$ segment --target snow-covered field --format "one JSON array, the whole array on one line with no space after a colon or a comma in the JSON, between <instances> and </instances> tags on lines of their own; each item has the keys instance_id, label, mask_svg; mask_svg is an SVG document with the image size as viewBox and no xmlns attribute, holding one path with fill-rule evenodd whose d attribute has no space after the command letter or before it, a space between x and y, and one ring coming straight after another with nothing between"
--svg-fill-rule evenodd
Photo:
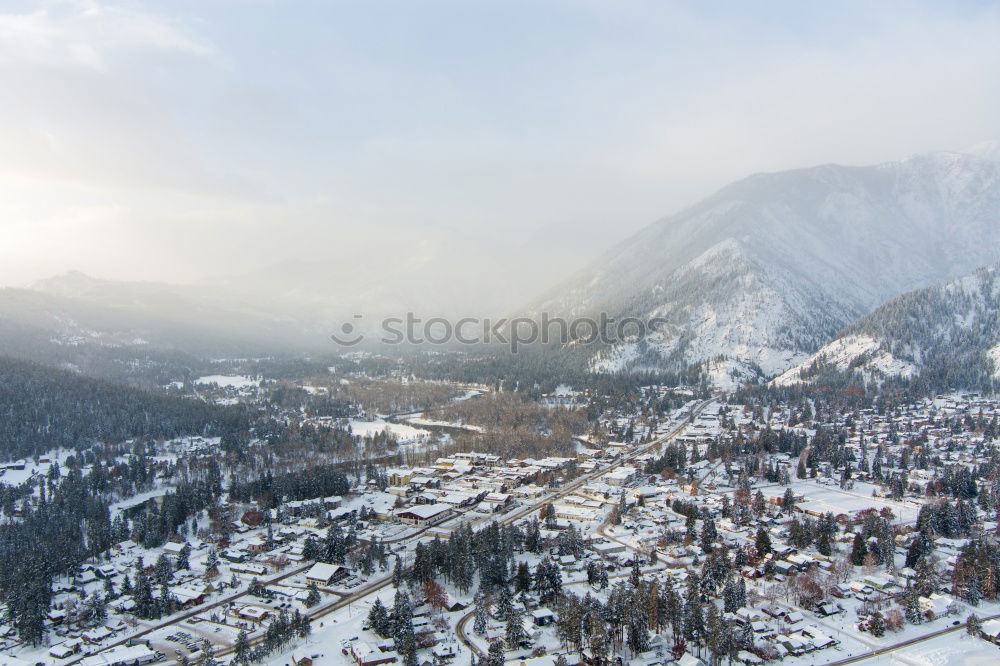
<instances>
[{"instance_id":1,"label":"snow-covered field","mask_svg":"<svg viewBox=\"0 0 1000 666\"><path fill-rule=\"evenodd\" d=\"M240 389L260 385L260 380L251 378L244 376L211 375L198 378L194 380L194 384L205 385L217 385L221 388L231 388Z\"/></svg>"},{"instance_id":2,"label":"snow-covered field","mask_svg":"<svg viewBox=\"0 0 1000 666\"><path fill-rule=\"evenodd\" d=\"M986 666L1000 663L1000 648L986 641L970 637L962 630L940 636L860 663L871 666Z\"/></svg>"},{"instance_id":3,"label":"snow-covered field","mask_svg":"<svg viewBox=\"0 0 1000 666\"><path fill-rule=\"evenodd\" d=\"M391 423L380 419L370 421L352 420L348 421L354 435L369 437L387 430L394 435L400 444L421 442L426 440L432 435L429 431L404 424Z\"/></svg>"},{"instance_id":4,"label":"snow-covered field","mask_svg":"<svg viewBox=\"0 0 1000 666\"><path fill-rule=\"evenodd\" d=\"M797 503L800 507L825 513L830 511L836 515L841 513L850 514L869 508L873 508L880 511L884 508L890 509L895 517L893 522L897 524L910 524L915 523L920 506L913 502L901 502L882 497L873 497L872 493L876 488L871 484L858 482L850 489L842 489L837 485L825 485L812 480L800 480L791 482L790 486L795 494L805 496L805 501Z\"/></svg>"},{"instance_id":5,"label":"snow-covered field","mask_svg":"<svg viewBox=\"0 0 1000 666\"><path fill-rule=\"evenodd\" d=\"M473 425L468 425L456 422L428 419L421 416L417 416L405 419L407 422L415 426L439 427L450 428L465 430L472 432L481 432L483 428Z\"/></svg>"}]
</instances>

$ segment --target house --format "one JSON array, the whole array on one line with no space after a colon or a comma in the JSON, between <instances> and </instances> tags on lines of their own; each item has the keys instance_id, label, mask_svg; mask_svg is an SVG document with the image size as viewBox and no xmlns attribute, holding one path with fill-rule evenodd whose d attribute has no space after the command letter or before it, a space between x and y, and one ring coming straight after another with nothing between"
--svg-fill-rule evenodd
<instances>
[{"instance_id":1,"label":"house","mask_svg":"<svg viewBox=\"0 0 1000 666\"><path fill-rule=\"evenodd\" d=\"M817 626L806 626L801 629L799 633L810 640L813 646L818 649L821 649L835 645L837 641L823 633Z\"/></svg>"},{"instance_id":2,"label":"house","mask_svg":"<svg viewBox=\"0 0 1000 666\"><path fill-rule=\"evenodd\" d=\"M240 563L246 561L246 554L241 551L229 550L225 550L220 553L221 558L234 563Z\"/></svg>"},{"instance_id":3,"label":"house","mask_svg":"<svg viewBox=\"0 0 1000 666\"><path fill-rule=\"evenodd\" d=\"M154 662L158 659L157 654L145 645L139 644L131 646L119 646L85 658L80 661L81 666L140 666Z\"/></svg>"},{"instance_id":4,"label":"house","mask_svg":"<svg viewBox=\"0 0 1000 666\"><path fill-rule=\"evenodd\" d=\"M398 510L395 515L399 520L416 525L433 525L442 522L451 516L453 511L450 505L439 503L417 506Z\"/></svg>"},{"instance_id":5,"label":"house","mask_svg":"<svg viewBox=\"0 0 1000 666\"><path fill-rule=\"evenodd\" d=\"M786 611L777 606L771 604L761 607L761 611L765 614L773 618L777 618L782 617L786 614Z\"/></svg>"},{"instance_id":6,"label":"house","mask_svg":"<svg viewBox=\"0 0 1000 666\"><path fill-rule=\"evenodd\" d=\"M231 609L230 613L239 618L244 620L248 620L259 624L271 616L268 609L255 606L248 606L237 606Z\"/></svg>"},{"instance_id":7,"label":"house","mask_svg":"<svg viewBox=\"0 0 1000 666\"><path fill-rule=\"evenodd\" d=\"M772 563L775 571L781 575L787 575L792 572L797 570L797 567L792 563L787 561L781 560L777 560Z\"/></svg>"},{"instance_id":8,"label":"house","mask_svg":"<svg viewBox=\"0 0 1000 666\"><path fill-rule=\"evenodd\" d=\"M102 626L83 632L82 637L85 642L89 644L97 644L109 637L113 635L113 632L105 626Z\"/></svg>"},{"instance_id":9,"label":"house","mask_svg":"<svg viewBox=\"0 0 1000 666\"><path fill-rule=\"evenodd\" d=\"M925 614L931 613L933 617L942 617L948 615L948 608L954 601L952 597L948 595L934 592L928 597L919 597L918 601L921 612Z\"/></svg>"},{"instance_id":10,"label":"house","mask_svg":"<svg viewBox=\"0 0 1000 666\"><path fill-rule=\"evenodd\" d=\"M393 663L398 660L398 656L394 651L384 652L380 651L363 641L352 641L349 648L344 649L344 653L350 655L359 666L376 666L380 664Z\"/></svg>"},{"instance_id":11,"label":"house","mask_svg":"<svg viewBox=\"0 0 1000 666\"><path fill-rule=\"evenodd\" d=\"M870 575L864 577L863 581L874 589L882 590L886 590L892 587L894 584L892 580L884 576L876 575Z\"/></svg>"},{"instance_id":12,"label":"house","mask_svg":"<svg viewBox=\"0 0 1000 666\"><path fill-rule=\"evenodd\" d=\"M755 609L743 607L736 610L734 614L740 622L747 624L763 620L763 618Z\"/></svg>"},{"instance_id":13,"label":"house","mask_svg":"<svg viewBox=\"0 0 1000 666\"><path fill-rule=\"evenodd\" d=\"M834 585L831 591L832 595L839 598L851 598L854 591L849 584L839 583Z\"/></svg>"},{"instance_id":14,"label":"house","mask_svg":"<svg viewBox=\"0 0 1000 666\"><path fill-rule=\"evenodd\" d=\"M626 466L621 466L602 476L602 480L609 485L619 487L626 485L634 479L636 475L636 469Z\"/></svg>"},{"instance_id":15,"label":"house","mask_svg":"<svg viewBox=\"0 0 1000 666\"><path fill-rule=\"evenodd\" d=\"M785 614L785 621L789 624L795 624L804 620L804 616L800 612L796 611L791 611Z\"/></svg>"},{"instance_id":16,"label":"house","mask_svg":"<svg viewBox=\"0 0 1000 666\"><path fill-rule=\"evenodd\" d=\"M553 623L555 620L555 616L551 610L544 608L535 609L531 614L533 623L537 626L546 626Z\"/></svg>"},{"instance_id":17,"label":"house","mask_svg":"<svg viewBox=\"0 0 1000 666\"><path fill-rule=\"evenodd\" d=\"M799 553L795 553L788 556L787 561L793 564L800 570L805 570L817 561L810 556Z\"/></svg>"},{"instance_id":18,"label":"house","mask_svg":"<svg viewBox=\"0 0 1000 666\"><path fill-rule=\"evenodd\" d=\"M694 656L689 653L686 653L676 660L677 666L705 666L705 663L701 660Z\"/></svg>"},{"instance_id":19,"label":"house","mask_svg":"<svg viewBox=\"0 0 1000 666\"><path fill-rule=\"evenodd\" d=\"M622 542L600 541L590 545L590 548L602 556L609 556L625 552L626 547Z\"/></svg>"},{"instance_id":20,"label":"house","mask_svg":"<svg viewBox=\"0 0 1000 666\"><path fill-rule=\"evenodd\" d=\"M49 651L49 655L58 659L64 659L78 652L80 648L80 640L69 640L52 647Z\"/></svg>"},{"instance_id":21,"label":"house","mask_svg":"<svg viewBox=\"0 0 1000 666\"><path fill-rule=\"evenodd\" d=\"M74 579L75 583L78 585L86 585L97 581L98 577L94 570L88 567L79 573Z\"/></svg>"},{"instance_id":22,"label":"house","mask_svg":"<svg viewBox=\"0 0 1000 666\"><path fill-rule=\"evenodd\" d=\"M321 563L316 563L305 575L306 580L321 585L327 586L346 577L349 572L347 568L340 565Z\"/></svg>"},{"instance_id":23,"label":"house","mask_svg":"<svg viewBox=\"0 0 1000 666\"><path fill-rule=\"evenodd\" d=\"M451 645L435 645L432 650L432 654L439 663L453 659L456 655L454 647Z\"/></svg>"},{"instance_id":24,"label":"house","mask_svg":"<svg viewBox=\"0 0 1000 666\"><path fill-rule=\"evenodd\" d=\"M261 537L254 537L246 542L244 546L249 552L259 554L268 551L268 545L265 539Z\"/></svg>"},{"instance_id":25,"label":"house","mask_svg":"<svg viewBox=\"0 0 1000 666\"><path fill-rule=\"evenodd\" d=\"M186 545L186 543L168 542L163 546L163 553L170 556L179 556L182 551Z\"/></svg>"},{"instance_id":26,"label":"house","mask_svg":"<svg viewBox=\"0 0 1000 666\"><path fill-rule=\"evenodd\" d=\"M111 578L119 573L118 569L114 565L108 564L97 567L96 571L101 578Z\"/></svg>"},{"instance_id":27,"label":"house","mask_svg":"<svg viewBox=\"0 0 1000 666\"><path fill-rule=\"evenodd\" d=\"M982 636L994 643L1000 644L1000 620L996 619L992 619L982 623L981 628Z\"/></svg>"},{"instance_id":28,"label":"house","mask_svg":"<svg viewBox=\"0 0 1000 666\"><path fill-rule=\"evenodd\" d=\"M469 605L460 601L452 599L450 595L448 595L448 599L445 604L444 608L450 612L461 610L463 610Z\"/></svg>"},{"instance_id":29,"label":"house","mask_svg":"<svg viewBox=\"0 0 1000 666\"><path fill-rule=\"evenodd\" d=\"M207 587L203 585L182 585L170 588L169 592L176 600L182 608L188 608L202 604L209 591Z\"/></svg>"},{"instance_id":30,"label":"house","mask_svg":"<svg viewBox=\"0 0 1000 666\"><path fill-rule=\"evenodd\" d=\"M259 564L242 562L244 563L235 563L230 566L230 571L234 573L239 573L260 576L268 574L266 566Z\"/></svg>"},{"instance_id":31,"label":"house","mask_svg":"<svg viewBox=\"0 0 1000 666\"><path fill-rule=\"evenodd\" d=\"M818 603L816 609L816 613L822 617L826 617L840 613L844 611L843 607L838 604L836 605L828 601L823 601Z\"/></svg>"},{"instance_id":32,"label":"house","mask_svg":"<svg viewBox=\"0 0 1000 666\"><path fill-rule=\"evenodd\" d=\"M255 509L252 509L245 512L240 519L243 524L250 527L257 527L263 523L263 513Z\"/></svg>"},{"instance_id":33,"label":"house","mask_svg":"<svg viewBox=\"0 0 1000 666\"><path fill-rule=\"evenodd\" d=\"M745 650L740 650L737 654L736 661L753 666L757 666L764 663L762 659L754 654Z\"/></svg>"},{"instance_id":34,"label":"house","mask_svg":"<svg viewBox=\"0 0 1000 666\"><path fill-rule=\"evenodd\" d=\"M599 510L595 508L589 508L578 505L560 502L554 505L555 517L558 519L585 522L592 521L596 521L601 518L601 514Z\"/></svg>"}]
</instances>

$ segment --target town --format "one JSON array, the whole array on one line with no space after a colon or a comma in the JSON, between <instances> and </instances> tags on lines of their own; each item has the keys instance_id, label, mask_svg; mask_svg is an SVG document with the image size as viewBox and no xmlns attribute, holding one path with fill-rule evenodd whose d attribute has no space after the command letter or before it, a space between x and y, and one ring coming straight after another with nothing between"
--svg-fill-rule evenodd
<instances>
[{"instance_id":1,"label":"town","mask_svg":"<svg viewBox=\"0 0 1000 666\"><path fill-rule=\"evenodd\" d=\"M198 436L171 440L122 456L131 465L148 465L156 480L111 506L106 550L54 578L44 617L10 611L0 630L2 663L98 666L162 663L402 664L675 664L852 663L893 650L928 649L956 634L971 636L960 649L1000 657L1000 611L995 541L1000 501L996 456L1000 400L976 394L948 394L911 402L852 407L818 400L780 401L767 394L706 394L703 389L648 385L614 406L594 393L564 388L536 399L546 410L577 411L604 404L589 431L572 437L573 454L515 458L460 448L454 433L484 438L484 426L447 419L449 406L497 398L483 387L454 386L437 414L414 412L387 418L359 405L353 418L283 412L285 418L349 431L354 452L377 454L362 465L312 465L306 469L216 480L214 493L198 485L218 473L222 441ZM60 486L105 472L98 459L66 452L6 464L0 482L18 497L4 503L4 521L12 525L31 521L41 497L61 498ZM196 389L234 403L260 404L268 383L213 378Z\"/></svg>"}]
</instances>

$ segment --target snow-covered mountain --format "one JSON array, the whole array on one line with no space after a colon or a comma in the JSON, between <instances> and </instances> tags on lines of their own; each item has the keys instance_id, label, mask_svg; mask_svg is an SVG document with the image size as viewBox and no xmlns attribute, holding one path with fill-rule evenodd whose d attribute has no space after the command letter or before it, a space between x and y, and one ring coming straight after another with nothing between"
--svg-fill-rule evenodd
<instances>
[{"instance_id":1,"label":"snow-covered mountain","mask_svg":"<svg viewBox=\"0 0 1000 666\"><path fill-rule=\"evenodd\" d=\"M787 371L774 380L779 386L811 381L828 369L858 372L866 381L879 381L889 377L912 378L919 375L936 387L979 388L992 379L1000 378L1000 266L991 266L947 283L906 293L887 302L853 324L802 364Z\"/></svg>"},{"instance_id":2,"label":"snow-covered mountain","mask_svg":"<svg viewBox=\"0 0 1000 666\"><path fill-rule=\"evenodd\" d=\"M660 317L666 322L644 340L627 342L599 350L591 362L595 370L615 370L706 363L719 382L774 375L805 360L843 328L892 296L966 273L1000 259L1000 163L978 155L935 153L875 166L851 167L833 165L753 176L729 186L685 211L656 223L620 244L589 268L547 295L528 310L564 316L593 315Z\"/></svg>"}]
</instances>

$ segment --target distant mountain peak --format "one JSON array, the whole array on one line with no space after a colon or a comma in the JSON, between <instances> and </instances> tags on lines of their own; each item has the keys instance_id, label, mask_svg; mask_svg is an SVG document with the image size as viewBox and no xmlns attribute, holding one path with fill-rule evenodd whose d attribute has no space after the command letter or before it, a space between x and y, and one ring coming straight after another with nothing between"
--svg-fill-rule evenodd
<instances>
[{"instance_id":1,"label":"distant mountain peak","mask_svg":"<svg viewBox=\"0 0 1000 666\"><path fill-rule=\"evenodd\" d=\"M896 295L960 275L1000 259L1000 163L964 153L930 153L872 166L849 167L834 164L752 176L734 183L677 214L654 223L618 245L598 261L531 307L529 312L572 316L607 312L613 316L665 316L669 322L639 346L624 353L611 349L597 350L593 367L605 371L712 364L727 358L740 366L738 374L755 367L761 377L779 373L816 351L851 322Z\"/></svg>"},{"instance_id":2,"label":"distant mountain peak","mask_svg":"<svg viewBox=\"0 0 1000 666\"><path fill-rule=\"evenodd\" d=\"M108 281L93 277L78 270L70 270L63 273L36 281L29 285L29 289L53 295L71 298L79 297L92 290L95 286L108 283Z\"/></svg>"},{"instance_id":3,"label":"distant mountain peak","mask_svg":"<svg viewBox=\"0 0 1000 666\"><path fill-rule=\"evenodd\" d=\"M962 152L974 156L995 161L1000 161L1000 140L994 139L981 142L971 146Z\"/></svg>"}]
</instances>

